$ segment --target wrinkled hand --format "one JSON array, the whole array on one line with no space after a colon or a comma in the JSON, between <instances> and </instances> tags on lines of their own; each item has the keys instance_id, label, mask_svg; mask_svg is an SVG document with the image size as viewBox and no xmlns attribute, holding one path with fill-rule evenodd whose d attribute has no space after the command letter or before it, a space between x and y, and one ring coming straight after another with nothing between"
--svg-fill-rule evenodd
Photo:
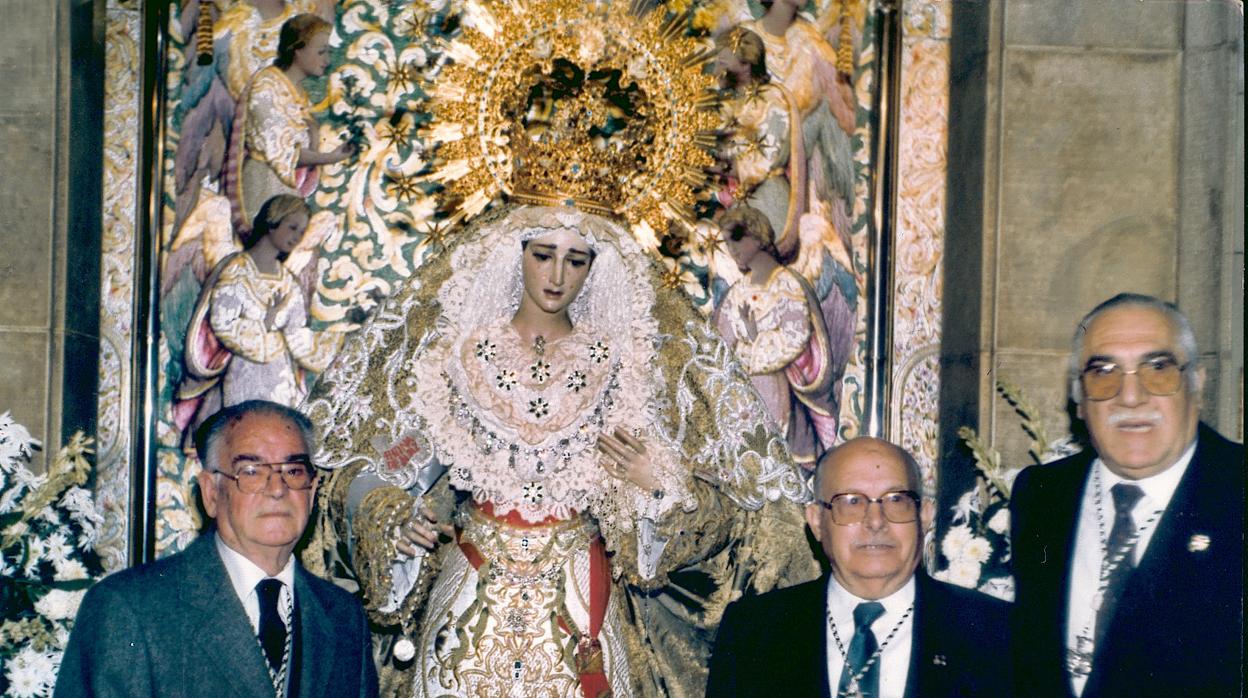
<instances>
[{"instance_id":1,"label":"wrinkled hand","mask_svg":"<svg viewBox=\"0 0 1248 698\"><path fill-rule=\"evenodd\" d=\"M410 558L417 554L417 547L433 551L442 540L442 536L454 539L454 527L448 523L439 523L431 510L426 506L422 506L418 512L414 512L405 522L400 525L400 532L396 547L401 554Z\"/></svg>"},{"instance_id":2,"label":"wrinkled hand","mask_svg":"<svg viewBox=\"0 0 1248 698\"><path fill-rule=\"evenodd\" d=\"M643 443L620 428L616 428L612 435L604 434L600 435L597 445L598 450L607 458L599 460L605 470L613 477L631 482L644 490L658 490L658 482L654 475L652 464Z\"/></svg>"}]
</instances>

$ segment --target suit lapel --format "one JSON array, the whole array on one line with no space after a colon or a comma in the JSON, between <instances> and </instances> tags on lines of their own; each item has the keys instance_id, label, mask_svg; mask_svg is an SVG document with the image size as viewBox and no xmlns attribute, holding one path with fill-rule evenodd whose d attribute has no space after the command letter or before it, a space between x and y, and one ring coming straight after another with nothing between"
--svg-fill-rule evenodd
<instances>
[{"instance_id":1,"label":"suit lapel","mask_svg":"<svg viewBox=\"0 0 1248 698\"><path fill-rule=\"evenodd\" d=\"M215 547L215 534L209 531L196 539L186 550L187 562L192 568L185 581L186 597L191 607L186 619L189 628L195 629L193 635L209 652L196 665L203 680L194 684L206 688L213 685L229 686L232 695L273 696L272 685L264 658L241 602L235 593L227 572Z\"/></svg>"},{"instance_id":2,"label":"suit lapel","mask_svg":"<svg viewBox=\"0 0 1248 698\"><path fill-rule=\"evenodd\" d=\"M1078 455L1060 472L1053 474L1059 477L1047 502L1051 526L1044 529L1052 531L1052 536L1042 550L1053 557L1044 561L1039 567L1049 570L1046 585L1050 593L1048 600L1052 608L1051 618L1056 619L1058 647L1065 648L1068 630L1070 573L1072 569L1081 505L1090 467L1094 458L1090 449ZM1063 667L1065 653L1062 649L1061 654Z\"/></svg>"},{"instance_id":3,"label":"suit lapel","mask_svg":"<svg viewBox=\"0 0 1248 698\"><path fill-rule=\"evenodd\" d=\"M308 573L296 562L295 579L296 605L298 612L296 642L299 658L297 685L303 696L320 695L323 687L327 685L333 657L326 656L322 650L333 647L334 629L321 601L307 580ZM292 696L296 686L292 682Z\"/></svg>"},{"instance_id":4,"label":"suit lapel","mask_svg":"<svg viewBox=\"0 0 1248 698\"><path fill-rule=\"evenodd\" d=\"M1020 679L1032 695L1067 695L1069 690L1065 653L1068 621L1070 574L1081 504L1089 470L1096 454L1090 449L1055 463L1032 466L1019 478L1027 480L1025 486L1016 486L1010 511L1018 517L1012 522L1016 545L1013 551L1018 603L1014 613L1015 634L1018 639Z\"/></svg>"},{"instance_id":5,"label":"suit lapel","mask_svg":"<svg viewBox=\"0 0 1248 698\"><path fill-rule=\"evenodd\" d=\"M1118 605L1118 609L1107 631L1088 682L1088 688L1098 688L1108 676L1100 668L1113 666L1116 662L1113 658L1122 647L1120 643L1135 641L1122 633L1123 627L1136 623L1139 609L1161 608L1172 595L1182 595L1200 587L1204 568L1195 562L1186 547L1191 536L1196 533L1214 533L1206 524L1200 508L1200 502L1214 501L1218 498L1217 485L1209 481L1209 467L1218 465L1211 462L1206 439L1201 442L1162 517L1135 571L1131 574Z\"/></svg>"},{"instance_id":6,"label":"suit lapel","mask_svg":"<svg viewBox=\"0 0 1248 698\"><path fill-rule=\"evenodd\" d=\"M923 582L924 578L922 571L916 571L915 608L912 620L911 649L904 694L908 698L932 694L928 689L929 680L919 680L925 664L920 658L932 647L931 638L926 636L924 620L932 609L928 608L931 600Z\"/></svg>"},{"instance_id":7,"label":"suit lapel","mask_svg":"<svg viewBox=\"0 0 1248 698\"><path fill-rule=\"evenodd\" d=\"M795 622L790 626L793 636L792 651L800 654L790 654L789 666L797 668L804 667L805 676L819 677L813 684L814 694L826 698L833 694L828 674L828 652L837 650L828 646L827 629L827 588L828 574L793 589L801 589L801 596L790 597L790 606L786 611ZM807 683L804 690L806 695L810 694L811 684ZM817 614L802 609L821 609Z\"/></svg>"},{"instance_id":8,"label":"suit lapel","mask_svg":"<svg viewBox=\"0 0 1248 698\"><path fill-rule=\"evenodd\" d=\"M915 608L913 617L911 653L904 696L908 697L954 695L949 684L950 672L946 657L942 653L943 640L952 627L948 624L954 620L947 612L946 606L936 585L920 566L915 575Z\"/></svg>"}]
</instances>

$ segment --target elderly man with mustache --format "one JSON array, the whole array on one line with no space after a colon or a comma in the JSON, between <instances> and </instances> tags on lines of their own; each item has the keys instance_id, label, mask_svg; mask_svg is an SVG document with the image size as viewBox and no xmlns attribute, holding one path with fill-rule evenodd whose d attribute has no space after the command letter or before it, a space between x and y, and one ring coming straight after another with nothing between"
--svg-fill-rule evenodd
<instances>
[{"instance_id":1,"label":"elderly man with mustache","mask_svg":"<svg viewBox=\"0 0 1248 698\"><path fill-rule=\"evenodd\" d=\"M918 494L921 480L918 465L904 449L882 440L860 436L822 455L815 477L816 500L806 507L807 523L829 559L831 573L822 579L734 602L725 613L710 666L707 696L922 696L1008 696L1007 603L930 579L920 568L923 535L933 522L934 506Z\"/></svg>"},{"instance_id":2,"label":"elderly man with mustache","mask_svg":"<svg viewBox=\"0 0 1248 698\"><path fill-rule=\"evenodd\" d=\"M1073 336L1069 390L1091 438L1092 449L1055 463L1024 470L1013 488L1011 536L1016 589L1015 621L1017 694L1029 696L1114 696L1239 695L1241 690L1243 561L1244 457L1242 446L1228 441L1198 420L1205 373L1190 323L1174 305L1149 296L1123 293L1100 304L1084 318Z\"/></svg>"}]
</instances>

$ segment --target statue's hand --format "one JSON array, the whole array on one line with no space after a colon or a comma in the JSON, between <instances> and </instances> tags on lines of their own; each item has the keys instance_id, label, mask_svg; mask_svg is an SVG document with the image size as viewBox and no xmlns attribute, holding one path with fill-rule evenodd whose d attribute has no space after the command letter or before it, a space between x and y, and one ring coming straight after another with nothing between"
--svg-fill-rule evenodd
<instances>
[{"instance_id":1,"label":"statue's hand","mask_svg":"<svg viewBox=\"0 0 1248 698\"><path fill-rule=\"evenodd\" d=\"M399 528L399 535L396 545L397 550L408 558L417 554L417 546L431 551L436 548L444 535L448 540L454 538L454 527L448 523L439 523L434 514L427 506L422 506L418 512L414 512Z\"/></svg>"},{"instance_id":2,"label":"statue's hand","mask_svg":"<svg viewBox=\"0 0 1248 698\"><path fill-rule=\"evenodd\" d=\"M612 435L604 434L600 435L597 445L598 450L607 458L601 460L603 467L611 476L631 482L644 490L653 491L660 487L654 475L652 464L643 443L620 428L616 428Z\"/></svg>"},{"instance_id":3,"label":"statue's hand","mask_svg":"<svg viewBox=\"0 0 1248 698\"><path fill-rule=\"evenodd\" d=\"M739 313L746 330L747 340L752 341L757 338L758 334L757 322L754 318L750 307L746 305L739 306Z\"/></svg>"},{"instance_id":4,"label":"statue's hand","mask_svg":"<svg viewBox=\"0 0 1248 698\"><path fill-rule=\"evenodd\" d=\"M329 163L339 162L347 159L353 156L358 151L356 146L352 141L347 141L340 144L328 153Z\"/></svg>"},{"instance_id":5,"label":"statue's hand","mask_svg":"<svg viewBox=\"0 0 1248 698\"><path fill-rule=\"evenodd\" d=\"M282 310L286 301L286 294L280 294L275 295L267 309L264 319L264 326L267 331L272 331L278 328L278 324L279 314Z\"/></svg>"}]
</instances>

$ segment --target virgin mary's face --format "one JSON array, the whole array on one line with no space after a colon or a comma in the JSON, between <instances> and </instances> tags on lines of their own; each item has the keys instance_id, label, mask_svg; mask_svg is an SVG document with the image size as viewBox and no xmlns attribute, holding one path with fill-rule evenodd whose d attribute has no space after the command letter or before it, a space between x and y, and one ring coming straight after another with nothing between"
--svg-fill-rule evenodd
<instances>
[{"instance_id":1,"label":"virgin mary's face","mask_svg":"<svg viewBox=\"0 0 1248 698\"><path fill-rule=\"evenodd\" d=\"M562 229L531 240L524 248L522 266L525 299L543 312L552 314L563 313L579 294L588 275L592 261L591 249L584 239L570 230Z\"/></svg>"}]
</instances>

